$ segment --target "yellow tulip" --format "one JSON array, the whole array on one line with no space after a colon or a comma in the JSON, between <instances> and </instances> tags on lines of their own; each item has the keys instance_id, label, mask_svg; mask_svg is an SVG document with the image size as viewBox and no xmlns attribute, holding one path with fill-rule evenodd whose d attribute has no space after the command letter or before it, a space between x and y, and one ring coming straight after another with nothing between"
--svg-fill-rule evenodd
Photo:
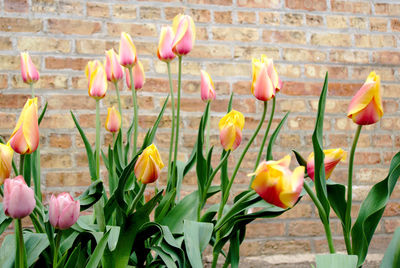
<instances>
[{"instance_id":1,"label":"yellow tulip","mask_svg":"<svg viewBox=\"0 0 400 268\"><path fill-rule=\"evenodd\" d=\"M243 114L235 110L233 110L227 114L221 119L219 123L220 135L220 140L223 147L226 151L230 150L234 150L240 145L242 138L242 131L244 126L245 120Z\"/></svg>"},{"instance_id":2,"label":"yellow tulip","mask_svg":"<svg viewBox=\"0 0 400 268\"><path fill-rule=\"evenodd\" d=\"M134 168L135 177L144 184L152 183L157 180L160 174L161 170L164 166L159 153L155 145L153 144L144 149L142 153L138 158Z\"/></svg>"}]
</instances>

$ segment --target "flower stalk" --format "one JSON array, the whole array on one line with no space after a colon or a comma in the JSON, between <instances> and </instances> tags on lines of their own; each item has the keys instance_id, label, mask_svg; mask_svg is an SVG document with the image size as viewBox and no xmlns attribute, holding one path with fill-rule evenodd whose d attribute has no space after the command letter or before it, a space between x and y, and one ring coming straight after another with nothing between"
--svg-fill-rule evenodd
<instances>
[{"instance_id":1,"label":"flower stalk","mask_svg":"<svg viewBox=\"0 0 400 268\"><path fill-rule=\"evenodd\" d=\"M169 151L168 170L168 181L172 174L174 169L171 165L171 161L173 153L174 142L175 122L175 103L173 86L171 73L170 62L168 60L167 65L170 91L171 99L171 109L172 113L171 128L170 144Z\"/></svg>"},{"instance_id":2,"label":"flower stalk","mask_svg":"<svg viewBox=\"0 0 400 268\"><path fill-rule=\"evenodd\" d=\"M177 185L177 175L175 171L177 158L178 154L179 139L179 135L180 115L180 111L181 91L181 83L182 63L182 56L178 56L178 63L179 61L178 70L178 84L177 101L177 105L176 124L175 139L174 158L172 171L173 177L173 189L176 189Z\"/></svg>"},{"instance_id":3,"label":"flower stalk","mask_svg":"<svg viewBox=\"0 0 400 268\"><path fill-rule=\"evenodd\" d=\"M138 129L138 116L137 97L137 92L136 94L134 79L133 74L132 67L129 67L129 73L131 84L131 89L133 102L134 114L133 113L134 121L134 136L133 145L132 158L135 157L137 149L137 145Z\"/></svg>"},{"instance_id":4,"label":"flower stalk","mask_svg":"<svg viewBox=\"0 0 400 268\"><path fill-rule=\"evenodd\" d=\"M18 268L25 268L29 266L27 266L26 251L23 236L21 219L15 219L14 222L15 226L15 230L16 244L17 245L16 250L15 267Z\"/></svg>"}]
</instances>

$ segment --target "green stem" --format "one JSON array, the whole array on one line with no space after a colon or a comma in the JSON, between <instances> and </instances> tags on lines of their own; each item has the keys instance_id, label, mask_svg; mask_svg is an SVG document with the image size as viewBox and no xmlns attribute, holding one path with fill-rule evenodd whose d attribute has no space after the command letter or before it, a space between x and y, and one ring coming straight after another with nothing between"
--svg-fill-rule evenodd
<instances>
[{"instance_id":1,"label":"green stem","mask_svg":"<svg viewBox=\"0 0 400 268\"><path fill-rule=\"evenodd\" d=\"M172 170L171 161L173 153L172 154L174 142L175 122L175 106L174 93L172 79L171 73L170 62L167 62L168 73L170 90L171 100L172 121L171 129L170 144L169 152L168 169L168 181L172 174Z\"/></svg>"},{"instance_id":2,"label":"green stem","mask_svg":"<svg viewBox=\"0 0 400 268\"><path fill-rule=\"evenodd\" d=\"M55 246L54 250L53 263L53 268L56 268L57 266L57 261L59 253L59 249L61 240L62 231L60 229L58 233L57 233Z\"/></svg>"},{"instance_id":3,"label":"green stem","mask_svg":"<svg viewBox=\"0 0 400 268\"><path fill-rule=\"evenodd\" d=\"M328 218L322 205L313 191L305 181L303 185L303 186L306 191L314 203L317 208L325 230L326 236L328 243L330 253L335 253L335 251L332 236L330 227L329 222L329 218Z\"/></svg>"},{"instance_id":4,"label":"green stem","mask_svg":"<svg viewBox=\"0 0 400 268\"><path fill-rule=\"evenodd\" d=\"M352 179L353 175L354 157L357 144L361 132L362 126L363 125L358 125L354 138L350 153L349 165L348 174L347 197L347 202L345 218L345 222L344 235L346 247L348 254L352 254L352 251L350 239L351 219L352 196Z\"/></svg>"},{"instance_id":5,"label":"green stem","mask_svg":"<svg viewBox=\"0 0 400 268\"><path fill-rule=\"evenodd\" d=\"M120 94L118 84L117 80L116 82L115 80L114 84L117 96L118 104L118 108L121 118L121 124L120 128L121 136L120 143L119 145L123 156L124 154L123 137L123 120L122 107L120 98ZM115 143L114 141L113 144Z\"/></svg>"},{"instance_id":6,"label":"green stem","mask_svg":"<svg viewBox=\"0 0 400 268\"><path fill-rule=\"evenodd\" d=\"M134 85L134 79L132 69L132 67L129 67L129 71L131 84L131 89L133 102L134 114L134 136L133 145L132 158L135 157L137 149L137 145L138 129L138 113L137 98L137 94Z\"/></svg>"},{"instance_id":7,"label":"green stem","mask_svg":"<svg viewBox=\"0 0 400 268\"><path fill-rule=\"evenodd\" d=\"M23 154L20 155L19 171L19 175L23 175L24 167L24 163L25 155Z\"/></svg>"},{"instance_id":8,"label":"green stem","mask_svg":"<svg viewBox=\"0 0 400 268\"><path fill-rule=\"evenodd\" d=\"M262 153L262 151L264 147L270 130L272 123L275 111L276 99L276 97L274 97L272 101L272 108L269 120L261 145L260 150L258 154L254 170L255 171L261 159ZM252 181L254 177L255 176L253 176Z\"/></svg>"},{"instance_id":9,"label":"green stem","mask_svg":"<svg viewBox=\"0 0 400 268\"><path fill-rule=\"evenodd\" d=\"M35 195L38 196L39 199L42 200L41 186L40 171L40 146L39 144L35 152L33 152L32 161L31 160L32 169L32 173L37 173L33 175ZM30 83L30 86L32 98L36 97L35 96L35 93L33 85L33 83ZM33 166L36 165L35 167Z\"/></svg>"},{"instance_id":10,"label":"green stem","mask_svg":"<svg viewBox=\"0 0 400 268\"><path fill-rule=\"evenodd\" d=\"M207 116L206 131L206 153L207 155L210 147L210 114L209 112Z\"/></svg>"},{"instance_id":11,"label":"green stem","mask_svg":"<svg viewBox=\"0 0 400 268\"><path fill-rule=\"evenodd\" d=\"M33 85L33 83L28 84L30 85L31 93L32 98L36 97L35 96L35 93Z\"/></svg>"},{"instance_id":12,"label":"green stem","mask_svg":"<svg viewBox=\"0 0 400 268\"><path fill-rule=\"evenodd\" d=\"M146 188L147 184L142 184L138 193L135 197L132 203L132 205L129 211L130 211L130 215L131 214L133 213L135 209L137 204L143 195L144 192Z\"/></svg>"},{"instance_id":13,"label":"green stem","mask_svg":"<svg viewBox=\"0 0 400 268\"><path fill-rule=\"evenodd\" d=\"M15 219L14 224L15 222L15 227L16 243L17 247L16 248L16 252L15 267L18 268L23 268L27 267L26 253L23 236L21 219Z\"/></svg>"},{"instance_id":14,"label":"green stem","mask_svg":"<svg viewBox=\"0 0 400 268\"><path fill-rule=\"evenodd\" d=\"M213 252L213 257L212 266L210 267L215 268L217 267L218 258L219 256L219 252Z\"/></svg>"},{"instance_id":15,"label":"green stem","mask_svg":"<svg viewBox=\"0 0 400 268\"><path fill-rule=\"evenodd\" d=\"M178 56L179 61L178 70L178 82L177 101L177 105L176 124L175 139L174 158L172 171L173 177L173 189L176 189L177 185L177 174L175 174L175 170L178 153L179 137L180 114L180 110L181 92L181 83L182 63L182 56Z\"/></svg>"},{"instance_id":16,"label":"green stem","mask_svg":"<svg viewBox=\"0 0 400 268\"><path fill-rule=\"evenodd\" d=\"M96 151L95 150L96 166L96 176L97 178L93 180L101 180L100 175L100 100L96 100L96 141L95 145ZM100 199L94 206L95 214L100 231L104 231L105 229L105 223L103 206L103 200L101 197Z\"/></svg>"}]
</instances>

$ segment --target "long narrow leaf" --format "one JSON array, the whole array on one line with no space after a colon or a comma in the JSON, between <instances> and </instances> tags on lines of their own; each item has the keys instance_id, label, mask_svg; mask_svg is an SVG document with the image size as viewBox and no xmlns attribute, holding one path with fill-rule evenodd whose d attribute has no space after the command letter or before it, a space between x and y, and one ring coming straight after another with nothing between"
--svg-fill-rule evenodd
<instances>
[{"instance_id":1,"label":"long narrow leaf","mask_svg":"<svg viewBox=\"0 0 400 268\"><path fill-rule=\"evenodd\" d=\"M38 119L38 124L39 126L41 122L44 117L46 111L48 106L48 102L46 100L45 106L44 106L42 111Z\"/></svg>"},{"instance_id":2,"label":"long narrow leaf","mask_svg":"<svg viewBox=\"0 0 400 268\"><path fill-rule=\"evenodd\" d=\"M273 159L272 152L272 148L276 139L279 134L279 133L287 118L290 112L287 112L285 116L282 119L271 136L268 144L266 158L267 161Z\"/></svg>"},{"instance_id":3,"label":"long narrow leaf","mask_svg":"<svg viewBox=\"0 0 400 268\"><path fill-rule=\"evenodd\" d=\"M380 267L382 268L393 267L400 267L400 227L398 227L394 233L393 237L386 251Z\"/></svg>"},{"instance_id":4,"label":"long narrow leaf","mask_svg":"<svg viewBox=\"0 0 400 268\"><path fill-rule=\"evenodd\" d=\"M97 267L100 262L103 255L103 253L107 245L108 238L110 234L110 231L107 231L104 235L100 241L97 245L89 260L89 261L86 266L86 268L97 268Z\"/></svg>"}]
</instances>

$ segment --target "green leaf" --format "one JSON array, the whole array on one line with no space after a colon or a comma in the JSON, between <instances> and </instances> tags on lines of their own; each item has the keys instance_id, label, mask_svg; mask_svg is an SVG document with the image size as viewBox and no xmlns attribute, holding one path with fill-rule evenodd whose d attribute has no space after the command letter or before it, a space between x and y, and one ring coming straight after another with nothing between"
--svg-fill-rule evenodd
<instances>
[{"instance_id":1,"label":"green leaf","mask_svg":"<svg viewBox=\"0 0 400 268\"><path fill-rule=\"evenodd\" d=\"M337 254L327 254L323 255L316 255L316 267L319 268L339 268L337 267L344 268L356 268L357 266L357 256L353 255Z\"/></svg>"},{"instance_id":2,"label":"green leaf","mask_svg":"<svg viewBox=\"0 0 400 268\"><path fill-rule=\"evenodd\" d=\"M229 113L232 109L233 98L234 96L234 92L232 92L230 96L230 99L229 99L227 112Z\"/></svg>"},{"instance_id":3,"label":"green leaf","mask_svg":"<svg viewBox=\"0 0 400 268\"><path fill-rule=\"evenodd\" d=\"M120 227L118 226L106 226L106 230L110 232L110 235L108 241L108 247L110 251L113 251L116 247L118 240L120 231Z\"/></svg>"},{"instance_id":4,"label":"green leaf","mask_svg":"<svg viewBox=\"0 0 400 268\"><path fill-rule=\"evenodd\" d=\"M77 263L79 254L81 251L81 244L79 243L74 249L70 255L65 265L64 264L64 268L75 268Z\"/></svg>"},{"instance_id":5,"label":"green leaf","mask_svg":"<svg viewBox=\"0 0 400 268\"><path fill-rule=\"evenodd\" d=\"M30 188L31 184L31 154L25 154L24 159L23 177L25 181Z\"/></svg>"},{"instance_id":6,"label":"green leaf","mask_svg":"<svg viewBox=\"0 0 400 268\"><path fill-rule=\"evenodd\" d=\"M161 247L160 247L155 246L150 248L156 252L161 258L164 262L167 267L170 268L175 268L177 267L173 259L167 254L163 251Z\"/></svg>"},{"instance_id":7,"label":"green leaf","mask_svg":"<svg viewBox=\"0 0 400 268\"><path fill-rule=\"evenodd\" d=\"M103 253L107 245L108 238L110 234L110 231L107 231L104 235L100 241L97 245L89 260L89 261L86 266L86 268L97 268L97 267L100 262L103 255Z\"/></svg>"},{"instance_id":8,"label":"green leaf","mask_svg":"<svg viewBox=\"0 0 400 268\"><path fill-rule=\"evenodd\" d=\"M326 73L325 79L322 91L320 96L316 121L315 128L312 136L312 140L314 152L315 160L315 178L314 178L316 193L319 200L321 204L324 209L327 216L327 220L329 220L330 207L328 199L325 175L324 157L323 148L323 127L325 108L326 99L328 86L328 73Z\"/></svg>"},{"instance_id":9,"label":"green leaf","mask_svg":"<svg viewBox=\"0 0 400 268\"><path fill-rule=\"evenodd\" d=\"M393 268L400 267L400 227L398 227L395 231L392 239L386 251L384 256L380 267L383 268Z\"/></svg>"},{"instance_id":10,"label":"green leaf","mask_svg":"<svg viewBox=\"0 0 400 268\"><path fill-rule=\"evenodd\" d=\"M346 188L344 185L328 180L327 183L327 190L329 202L332 208L340 220L344 229L345 226L346 210L347 202L345 198L346 194Z\"/></svg>"},{"instance_id":11,"label":"green leaf","mask_svg":"<svg viewBox=\"0 0 400 268\"><path fill-rule=\"evenodd\" d=\"M46 111L48 106L48 102L46 100L45 106L44 106L40 115L38 119L38 124L39 126L41 122L44 117Z\"/></svg>"},{"instance_id":12,"label":"green leaf","mask_svg":"<svg viewBox=\"0 0 400 268\"><path fill-rule=\"evenodd\" d=\"M272 152L272 148L278 135L286 120L290 112L287 112L285 116L282 119L278 125L275 130L272 134L269 140L268 146L267 149L266 160L273 160Z\"/></svg>"},{"instance_id":13,"label":"green leaf","mask_svg":"<svg viewBox=\"0 0 400 268\"><path fill-rule=\"evenodd\" d=\"M75 241L79 234L79 232L77 232L73 231L73 232L65 237L62 241L60 245L60 251L62 254L68 251L73 245ZM64 231L63 233L63 238L64 236Z\"/></svg>"},{"instance_id":14,"label":"green leaf","mask_svg":"<svg viewBox=\"0 0 400 268\"><path fill-rule=\"evenodd\" d=\"M4 231L4 230L9 226L13 219L5 215L3 208L3 203L0 203L0 236Z\"/></svg>"},{"instance_id":15,"label":"green leaf","mask_svg":"<svg viewBox=\"0 0 400 268\"><path fill-rule=\"evenodd\" d=\"M84 193L80 195L78 199L80 202L80 210L83 211L89 208L97 202L102 196L104 188L103 184L100 180L96 180L88 187Z\"/></svg>"},{"instance_id":16,"label":"green leaf","mask_svg":"<svg viewBox=\"0 0 400 268\"><path fill-rule=\"evenodd\" d=\"M356 220L351 231L353 253L358 255L358 265L360 266L364 261L367 254L369 245L373 235L380 220L391 195L400 175L400 151L392 159L387 177L373 186L365 199L362 203Z\"/></svg>"},{"instance_id":17,"label":"green leaf","mask_svg":"<svg viewBox=\"0 0 400 268\"><path fill-rule=\"evenodd\" d=\"M203 267L201 254L204 250L210 241L213 229L213 224L209 223L198 222L187 220L185 220L183 226L185 246L187 253L189 261L192 267L199 268Z\"/></svg>"},{"instance_id":18,"label":"green leaf","mask_svg":"<svg viewBox=\"0 0 400 268\"><path fill-rule=\"evenodd\" d=\"M155 210L155 221L158 222L163 219L163 218L167 213L174 203L175 196L176 192L177 191L173 190L165 194L160 203Z\"/></svg>"},{"instance_id":19,"label":"green leaf","mask_svg":"<svg viewBox=\"0 0 400 268\"><path fill-rule=\"evenodd\" d=\"M304 166L306 169L307 165L307 161L302 157L300 153L299 154L296 150L292 150L295 155L297 161L300 166Z\"/></svg>"},{"instance_id":20,"label":"green leaf","mask_svg":"<svg viewBox=\"0 0 400 268\"><path fill-rule=\"evenodd\" d=\"M88 160L89 168L89 170L91 178L96 178L96 168L95 161L92 148L84 132L80 126L78 121L72 112L73 111L70 111L71 115L76 126L84 143Z\"/></svg>"}]
</instances>

